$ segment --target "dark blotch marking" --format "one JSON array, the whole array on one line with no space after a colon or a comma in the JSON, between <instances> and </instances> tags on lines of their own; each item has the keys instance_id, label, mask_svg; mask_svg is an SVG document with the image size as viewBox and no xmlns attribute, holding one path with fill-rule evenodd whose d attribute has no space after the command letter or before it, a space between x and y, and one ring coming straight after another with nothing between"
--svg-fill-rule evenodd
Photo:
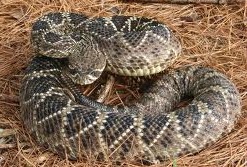
<instances>
[{"instance_id":1,"label":"dark blotch marking","mask_svg":"<svg viewBox=\"0 0 247 167\"><path fill-rule=\"evenodd\" d=\"M38 21L33 24L32 31L40 31L41 30L46 31L50 28L48 23L45 21L39 20L41 21Z\"/></svg>"},{"instance_id":2,"label":"dark blotch marking","mask_svg":"<svg viewBox=\"0 0 247 167\"><path fill-rule=\"evenodd\" d=\"M48 16L47 17L51 20L52 20L53 23L57 24L61 24L63 20L63 17L61 13L50 13L46 15Z\"/></svg>"},{"instance_id":3,"label":"dark blotch marking","mask_svg":"<svg viewBox=\"0 0 247 167\"><path fill-rule=\"evenodd\" d=\"M163 37L165 39L167 39L168 35L169 32L166 30L168 29L166 29L162 26L158 26L152 29L152 31L153 33Z\"/></svg>"},{"instance_id":4,"label":"dark blotch marking","mask_svg":"<svg viewBox=\"0 0 247 167\"><path fill-rule=\"evenodd\" d=\"M112 26L105 26L105 20L102 18L97 18L99 19L95 19L89 22L88 21L87 28L90 32L91 31L92 34L96 34L95 33L104 38L109 38L113 36L116 32Z\"/></svg>"},{"instance_id":5,"label":"dark blotch marking","mask_svg":"<svg viewBox=\"0 0 247 167\"><path fill-rule=\"evenodd\" d=\"M122 28L124 27L122 26L126 26L125 22L131 17L127 16L114 16L113 15L112 20L114 23L114 24L116 27L118 31ZM124 30L125 31L127 31L126 27Z\"/></svg>"},{"instance_id":6,"label":"dark blotch marking","mask_svg":"<svg viewBox=\"0 0 247 167\"><path fill-rule=\"evenodd\" d=\"M72 13L71 12L69 16L71 19L70 23L76 26L83 22L87 20L89 18L87 16L80 14Z\"/></svg>"},{"instance_id":7,"label":"dark blotch marking","mask_svg":"<svg viewBox=\"0 0 247 167\"><path fill-rule=\"evenodd\" d=\"M49 32L45 34L44 37L47 42L54 43L60 41L62 39L60 35L50 32Z\"/></svg>"},{"instance_id":8,"label":"dark blotch marking","mask_svg":"<svg viewBox=\"0 0 247 167\"><path fill-rule=\"evenodd\" d=\"M47 121L37 127L41 128L39 129L43 129L41 131L43 130L43 134L49 136L53 136L56 130L54 125L51 120L49 121Z\"/></svg>"}]
</instances>

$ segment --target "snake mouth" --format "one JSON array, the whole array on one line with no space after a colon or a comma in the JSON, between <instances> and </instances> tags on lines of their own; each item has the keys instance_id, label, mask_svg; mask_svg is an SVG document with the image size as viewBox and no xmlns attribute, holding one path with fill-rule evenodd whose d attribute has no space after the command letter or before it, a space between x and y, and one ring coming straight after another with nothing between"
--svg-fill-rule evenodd
<instances>
[{"instance_id":1,"label":"snake mouth","mask_svg":"<svg viewBox=\"0 0 247 167\"><path fill-rule=\"evenodd\" d=\"M105 68L105 65L104 65L100 68L92 70L92 69L85 70L76 68L76 67L69 65L68 69L67 67L68 75L75 83L82 85L87 85L91 84L97 80L101 75Z\"/></svg>"}]
</instances>

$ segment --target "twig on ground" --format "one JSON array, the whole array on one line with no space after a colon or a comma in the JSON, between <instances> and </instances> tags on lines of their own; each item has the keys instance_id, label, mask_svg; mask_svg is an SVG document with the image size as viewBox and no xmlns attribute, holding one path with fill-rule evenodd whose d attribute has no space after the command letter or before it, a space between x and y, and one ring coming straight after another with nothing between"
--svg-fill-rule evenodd
<instances>
[{"instance_id":1,"label":"twig on ground","mask_svg":"<svg viewBox=\"0 0 247 167\"><path fill-rule=\"evenodd\" d=\"M104 101L112 88L115 81L114 77L110 75L109 76L105 86L101 92L100 93L99 98L98 96L97 102L102 102L100 103L104 102Z\"/></svg>"},{"instance_id":2,"label":"twig on ground","mask_svg":"<svg viewBox=\"0 0 247 167\"><path fill-rule=\"evenodd\" d=\"M14 129L1 129L0 127L0 137L5 137L13 135L16 133Z\"/></svg>"},{"instance_id":3,"label":"twig on ground","mask_svg":"<svg viewBox=\"0 0 247 167\"><path fill-rule=\"evenodd\" d=\"M0 144L0 149L2 149L15 148L16 146L16 144Z\"/></svg>"},{"instance_id":4,"label":"twig on ground","mask_svg":"<svg viewBox=\"0 0 247 167\"><path fill-rule=\"evenodd\" d=\"M19 102L19 97L14 95L0 94L0 101L10 102L14 102L15 103Z\"/></svg>"}]
</instances>

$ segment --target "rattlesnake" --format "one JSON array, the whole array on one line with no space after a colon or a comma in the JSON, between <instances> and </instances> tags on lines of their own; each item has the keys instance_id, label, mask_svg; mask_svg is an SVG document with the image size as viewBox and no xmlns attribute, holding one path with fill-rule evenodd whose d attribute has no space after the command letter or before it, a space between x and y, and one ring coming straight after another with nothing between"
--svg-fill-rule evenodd
<instances>
[{"instance_id":1,"label":"rattlesnake","mask_svg":"<svg viewBox=\"0 0 247 167\"><path fill-rule=\"evenodd\" d=\"M165 25L151 19L125 16L118 16L90 19L83 15L72 13L58 13L45 14L35 22L32 29L32 43L37 54L28 66L23 79L20 94L21 111L26 128L40 145L44 145L54 152L72 159L80 157L93 157L100 160L109 158L116 160L131 158L145 160L155 163L187 153L195 153L216 141L223 135L231 131L237 118L241 112L239 94L233 83L223 74L210 68L198 66L190 66L168 72L150 85L145 89L141 99L133 104L123 107L112 107L94 101L80 93L75 83L88 84L94 81L101 73L105 67L112 72L122 75L137 76L148 75L162 71L170 65L180 53L181 49L179 41ZM192 101L184 107L176 108L177 104L187 97L193 97Z\"/></svg>"}]
</instances>

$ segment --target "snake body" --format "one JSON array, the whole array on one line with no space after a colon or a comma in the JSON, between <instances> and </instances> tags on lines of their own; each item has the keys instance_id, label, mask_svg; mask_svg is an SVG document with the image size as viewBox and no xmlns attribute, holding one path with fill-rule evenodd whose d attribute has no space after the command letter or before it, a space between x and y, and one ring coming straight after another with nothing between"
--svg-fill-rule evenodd
<instances>
[{"instance_id":1,"label":"snake body","mask_svg":"<svg viewBox=\"0 0 247 167\"><path fill-rule=\"evenodd\" d=\"M54 152L73 159L83 156L93 157L97 159L112 159L116 160L132 158L146 160L154 163L179 156L183 154L197 152L216 141L224 134L229 133L232 129L241 111L239 94L233 83L223 74L210 68L198 66L186 67L169 72L153 83L145 89L142 98L133 104L123 107L113 107L98 103L81 94L74 83L91 83L97 75L98 77L105 66L102 62L106 62L107 69L122 75L131 75L136 76L147 75L162 71L175 60L181 49L178 41L167 27L158 22L149 19L124 16L116 16L108 18L89 19L82 15L71 13L51 13L40 18L34 25L32 31L32 41L37 52L36 56L29 64L24 76L20 93L21 110L26 129L40 145L44 145ZM185 107L175 107L188 96L194 98ZM97 69L93 73L87 70L93 67ZM85 68L80 64L86 64ZM76 66L80 68L78 72ZM91 61L91 65L87 65Z\"/></svg>"}]
</instances>

